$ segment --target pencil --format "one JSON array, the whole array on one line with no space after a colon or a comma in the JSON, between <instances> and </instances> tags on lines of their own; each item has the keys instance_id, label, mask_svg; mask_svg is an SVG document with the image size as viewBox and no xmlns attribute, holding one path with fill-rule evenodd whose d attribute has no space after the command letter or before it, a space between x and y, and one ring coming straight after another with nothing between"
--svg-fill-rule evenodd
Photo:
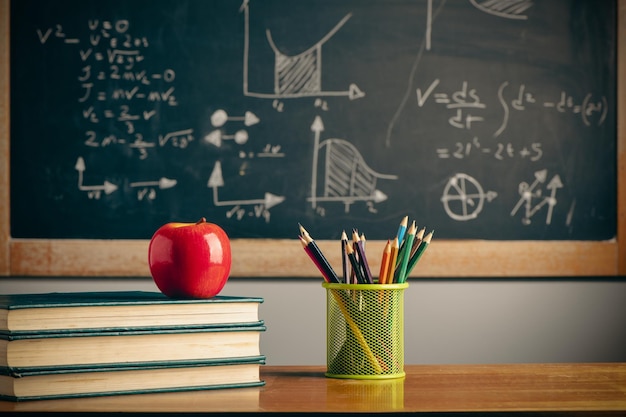
<instances>
[{"instance_id":1,"label":"pencil","mask_svg":"<svg viewBox=\"0 0 626 417\"><path fill-rule=\"evenodd\" d=\"M407 267L407 271L406 275L408 276L419 260L431 242L434 231L432 231L426 235L417 249L415 253L411 258Z\"/></svg>"},{"instance_id":2,"label":"pencil","mask_svg":"<svg viewBox=\"0 0 626 417\"><path fill-rule=\"evenodd\" d=\"M400 242L399 240L399 245L398 256L396 260L396 264L395 266L396 270L395 272L397 276L397 274L399 269L405 253L409 253L405 251L406 243L406 238L407 234L405 232L404 236L405 238ZM411 248L413 249L416 247L414 246Z\"/></svg>"},{"instance_id":3,"label":"pencil","mask_svg":"<svg viewBox=\"0 0 626 417\"><path fill-rule=\"evenodd\" d=\"M358 261L356 258L354 250L352 246L353 245L347 245L346 248L346 253L352 265L353 271L356 275L357 283L366 283L365 278L364 278Z\"/></svg>"},{"instance_id":4,"label":"pencil","mask_svg":"<svg viewBox=\"0 0 626 417\"><path fill-rule=\"evenodd\" d=\"M339 279L332 267L327 260L314 240L300 224L300 228L302 233L302 237L307 244L311 254L315 257L319 265L318 267L323 274L325 275L329 282L339 283Z\"/></svg>"},{"instance_id":5,"label":"pencil","mask_svg":"<svg viewBox=\"0 0 626 417\"><path fill-rule=\"evenodd\" d=\"M388 271L391 254L391 243L389 239L388 239L384 248L381 263L379 275L379 279L378 284L385 284L386 282L387 271Z\"/></svg>"},{"instance_id":6,"label":"pencil","mask_svg":"<svg viewBox=\"0 0 626 417\"><path fill-rule=\"evenodd\" d=\"M346 249L345 249L348 244L348 240L347 235L344 230L343 232L342 230L341 241L342 264L343 273L343 277L344 283L349 283L349 277L350 279L348 268L348 261L349 263L347 256Z\"/></svg>"},{"instance_id":7,"label":"pencil","mask_svg":"<svg viewBox=\"0 0 626 417\"><path fill-rule=\"evenodd\" d=\"M398 244L401 245L408 225L408 216L405 216L401 221L397 232Z\"/></svg>"},{"instance_id":8,"label":"pencil","mask_svg":"<svg viewBox=\"0 0 626 417\"><path fill-rule=\"evenodd\" d=\"M395 272L395 267L398 254L399 246L397 237L395 237L391 244L391 250L389 262L389 265L386 276L386 283L393 283Z\"/></svg>"},{"instance_id":9,"label":"pencil","mask_svg":"<svg viewBox=\"0 0 626 417\"><path fill-rule=\"evenodd\" d=\"M358 326L352 318L341 297L333 289L332 293L344 317L346 322L363 350L369 362L375 369L377 373L382 373L383 370L378 359L376 358L363 334Z\"/></svg>"},{"instance_id":10,"label":"pencil","mask_svg":"<svg viewBox=\"0 0 626 417\"><path fill-rule=\"evenodd\" d=\"M413 244L414 238L415 240L416 228L415 221L413 221L406 234L406 238L404 243L402 252L400 265L397 269L397 274L396 281L400 283L405 282L406 278L407 269Z\"/></svg>"},{"instance_id":11,"label":"pencil","mask_svg":"<svg viewBox=\"0 0 626 417\"><path fill-rule=\"evenodd\" d=\"M305 238L301 236L299 236L299 238L302 244L303 248L307 254L316 266L322 275L322 278L323 276L325 282L330 282L327 273L316 258L311 251Z\"/></svg>"},{"instance_id":12,"label":"pencil","mask_svg":"<svg viewBox=\"0 0 626 417\"><path fill-rule=\"evenodd\" d=\"M354 256L357 261L357 264L359 264L359 268L357 268L361 270L361 276L362 274L362 269L360 269L359 258L359 254L356 250L356 246L359 239L358 236L359 235L355 236L354 231L356 229L353 229L352 240L352 248L354 252ZM360 283L357 279L356 273L355 269L353 269L351 274L352 282L356 284Z\"/></svg>"},{"instance_id":13,"label":"pencil","mask_svg":"<svg viewBox=\"0 0 626 417\"><path fill-rule=\"evenodd\" d=\"M365 283L373 284L373 281L370 268L368 263L363 245L363 240L360 239L357 232L353 231L354 248L358 256L358 262L361 268L362 274L365 279Z\"/></svg>"},{"instance_id":14,"label":"pencil","mask_svg":"<svg viewBox=\"0 0 626 417\"><path fill-rule=\"evenodd\" d=\"M423 238L425 233L425 228L421 228L418 232L415 237L410 255L412 257L413 257Z\"/></svg>"}]
</instances>

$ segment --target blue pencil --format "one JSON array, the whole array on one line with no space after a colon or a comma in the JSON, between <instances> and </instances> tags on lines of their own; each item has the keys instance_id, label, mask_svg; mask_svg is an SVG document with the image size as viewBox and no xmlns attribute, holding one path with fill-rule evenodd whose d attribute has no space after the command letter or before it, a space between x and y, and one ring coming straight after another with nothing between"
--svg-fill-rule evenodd
<instances>
[{"instance_id":1,"label":"blue pencil","mask_svg":"<svg viewBox=\"0 0 626 417\"><path fill-rule=\"evenodd\" d=\"M398 243L401 247L403 239L407 229L408 223L408 216L405 216L402 220L399 226L397 234L398 242Z\"/></svg>"}]
</instances>

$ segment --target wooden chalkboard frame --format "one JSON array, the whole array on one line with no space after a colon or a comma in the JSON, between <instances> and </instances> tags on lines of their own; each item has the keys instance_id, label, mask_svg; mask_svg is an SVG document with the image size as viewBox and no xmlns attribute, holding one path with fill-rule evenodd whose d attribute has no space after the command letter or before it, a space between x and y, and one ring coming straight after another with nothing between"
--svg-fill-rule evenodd
<instances>
[{"instance_id":1,"label":"wooden chalkboard frame","mask_svg":"<svg viewBox=\"0 0 626 417\"><path fill-rule=\"evenodd\" d=\"M435 241L412 277L489 277L626 276L626 0L618 0L617 67L617 143L618 177L617 238L609 241L513 241L447 240ZM147 261L148 240L24 239L13 239L10 232L10 61L10 25L9 0L0 0L0 276L93 276L138 277L149 276ZM286 239L234 239L232 245L234 262L232 269L232 277L319 277L319 273L304 254L298 241ZM318 245L329 255L329 262L339 265L339 252L335 250L336 242L320 241ZM373 253L382 252L383 241L369 241L367 250Z\"/></svg>"}]
</instances>

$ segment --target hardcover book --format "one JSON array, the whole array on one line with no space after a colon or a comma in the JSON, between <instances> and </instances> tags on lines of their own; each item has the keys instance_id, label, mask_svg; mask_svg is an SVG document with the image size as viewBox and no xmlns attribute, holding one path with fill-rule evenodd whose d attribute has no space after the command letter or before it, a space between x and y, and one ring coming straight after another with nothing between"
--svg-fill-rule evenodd
<instances>
[{"instance_id":1,"label":"hardcover book","mask_svg":"<svg viewBox=\"0 0 626 417\"><path fill-rule=\"evenodd\" d=\"M0 369L0 398L13 401L59 398L84 397L130 394L218 389L260 386L265 383L260 378L260 365L265 362L265 357L260 355L253 357L229 358L218 360L207 360L187 362L164 362L147 365L130 365L122 363L99 367L79 369L23 369L18 372L6 368Z\"/></svg>"},{"instance_id":2,"label":"hardcover book","mask_svg":"<svg viewBox=\"0 0 626 417\"><path fill-rule=\"evenodd\" d=\"M132 364L168 361L186 361L255 356L260 355L260 333L266 330L262 321L258 321L255 326L226 325L221 327L161 329L88 332L32 333L0 334L0 365L17 370L21 368L48 367L59 368L100 366L122 362Z\"/></svg>"},{"instance_id":3,"label":"hardcover book","mask_svg":"<svg viewBox=\"0 0 626 417\"><path fill-rule=\"evenodd\" d=\"M79 331L106 330L137 328L145 329L149 328L204 327L236 323L257 323L259 319L258 310L263 298L253 297L219 296L208 299L171 299L159 292L123 291L121 292L90 292L0 295L0 333L11 334L19 332L50 332L54 333L63 330Z\"/></svg>"}]
</instances>

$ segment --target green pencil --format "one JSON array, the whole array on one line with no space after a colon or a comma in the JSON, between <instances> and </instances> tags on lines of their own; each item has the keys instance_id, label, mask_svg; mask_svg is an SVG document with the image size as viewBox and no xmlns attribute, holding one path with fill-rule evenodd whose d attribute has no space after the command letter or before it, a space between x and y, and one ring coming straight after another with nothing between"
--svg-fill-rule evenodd
<instances>
[{"instance_id":1,"label":"green pencil","mask_svg":"<svg viewBox=\"0 0 626 417\"><path fill-rule=\"evenodd\" d=\"M408 276L419 260L431 242L434 231L429 232L423 239L421 243L414 254L409 261L407 268L406 276Z\"/></svg>"},{"instance_id":2,"label":"green pencil","mask_svg":"<svg viewBox=\"0 0 626 417\"><path fill-rule=\"evenodd\" d=\"M408 230L406 234L405 241L403 247L400 264L397 271L396 282L401 283L406 281L406 275L409 262L410 258L411 250L416 233L417 228L414 220Z\"/></svg>"}]
</instances>

